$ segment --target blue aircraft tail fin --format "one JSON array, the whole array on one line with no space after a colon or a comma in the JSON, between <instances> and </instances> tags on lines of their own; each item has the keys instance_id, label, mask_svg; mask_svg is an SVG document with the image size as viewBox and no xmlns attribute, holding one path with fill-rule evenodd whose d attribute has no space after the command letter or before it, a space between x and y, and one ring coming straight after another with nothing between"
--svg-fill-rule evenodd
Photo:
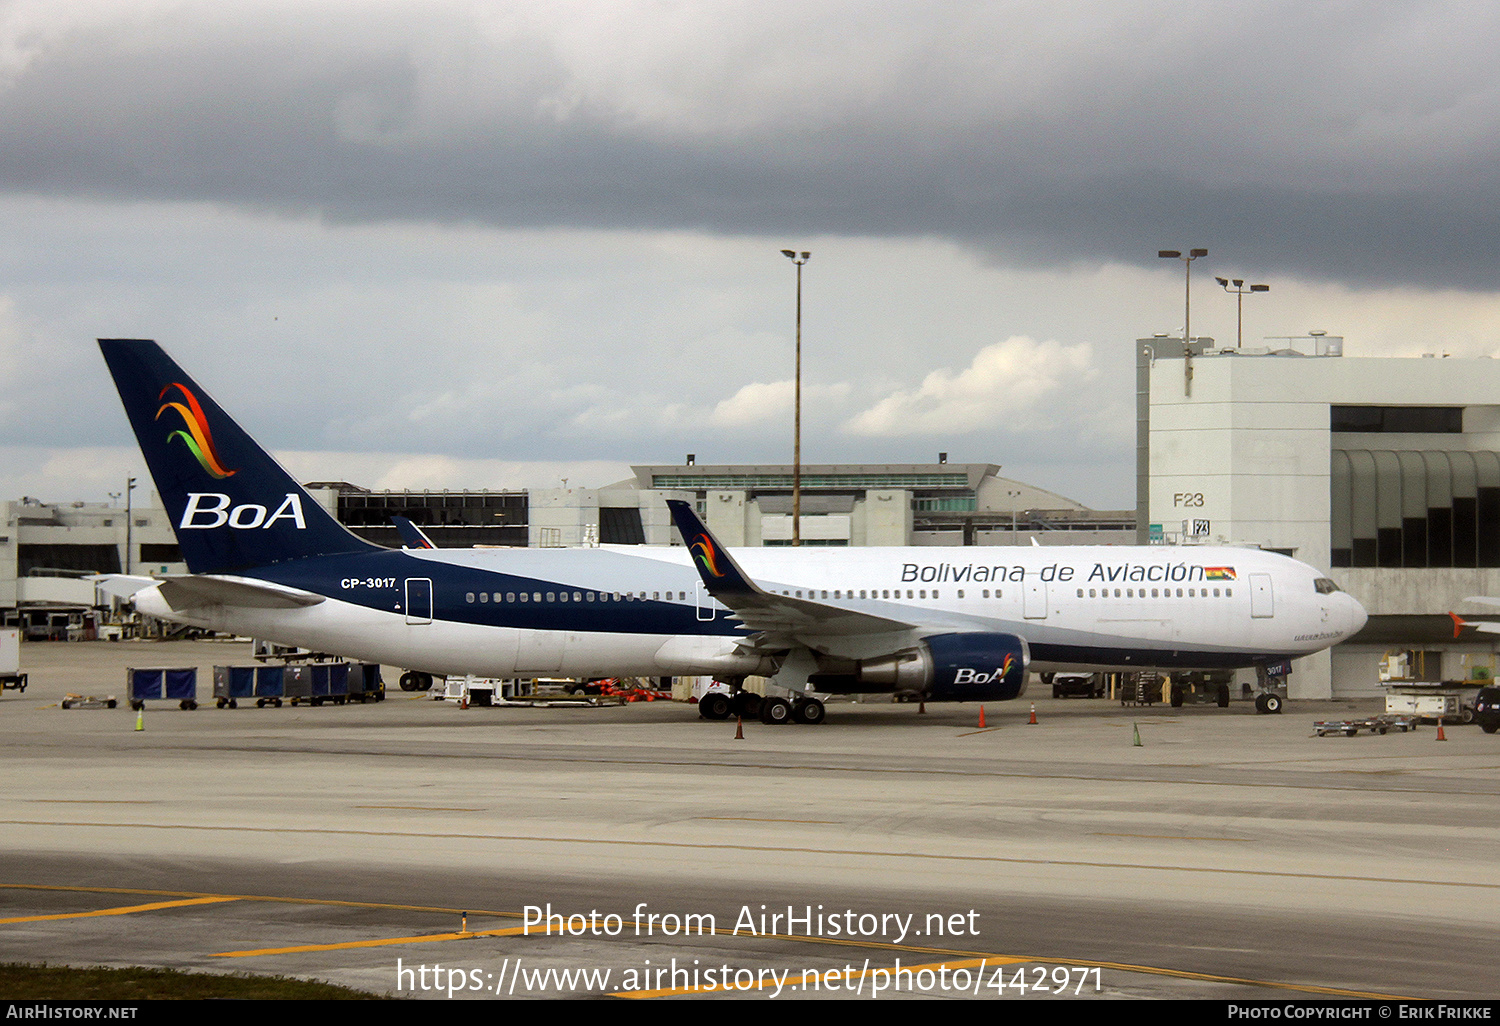
<instances>
[{"instance_id":1,"label":"blue aircraft tail fin","mask_svg":"<svg viewBox=\"0 0 1500 1026\"><path fill-rule=\"evenodd\" d=\"M714 597L734 609L734 599L750 596L761 596L765 593L750 580L725 548L719 544L688 503L680 500L668 499L667 504L675 525L693 558L706 590Z\"/></svg>"},{"instance_id":2,"label":"blue aircraft tail fin","mask_svg":"<svg viewBox=\"0 0 1500 1026\"><path fill-rule=\"evenodd\" d=\"M420 528L409 519L405 517L392 515L390 519L396 528L401 539L402 547L408 549L436 549L435 545Z\"/></svg>"},{"instance_id":3,"label":"blue aircraft tail fin","mask_svg":"<svg viewBox=\"0 0 1500 1026\"><path fill-rule=\"evenodd\" d=\"M158 491L172 521L185 563L193 573L234 573L277 562L320 555L374 550L380 548L350 533L238 425L152 340L100 339L99 344Z\"/></svg>"}]
</instances>

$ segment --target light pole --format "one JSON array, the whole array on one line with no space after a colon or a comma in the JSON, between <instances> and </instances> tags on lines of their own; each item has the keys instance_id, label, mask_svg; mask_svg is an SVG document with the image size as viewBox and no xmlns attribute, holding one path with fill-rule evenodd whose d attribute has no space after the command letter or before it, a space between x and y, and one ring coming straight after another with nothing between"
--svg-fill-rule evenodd
<instances>
[{"instance_id":1,"label":"light pole","mask_svg":"<svg viewBox=\"0 0 1500 1026\"><path fill-rule=\"evenodd\" d=\"M1208 255L1208 250L1203 248L1191 249L1188 256L1183 256L1180 251L1172 250L1161 250L1158 254L1159 258L1173 258L1183 260L1185 269L1185 298L1184 341L1185 345L1191 342L1192 338L1190 330L1190 269L1192 261Z\"/></svg>"},{"instance_id":2,"label":"light pole","mask_svg":"<svg viewBox=\"0 0 1500 1026\"><path fill-rule=\"evenodd\" d=\"M1183 334L1183 349L1184 397L1190 396L1193 376L1190 319L1190 279L1191 261L1208 255L1208 250L1203 248L1189 250L1189 255L1183 256L1179 250L1160 250L1158 254L1159 258L1171 258L1183 260L1185 270L1185 310Z\"/></svg>"},{"instance_id":3,"label":"light pole","mask_svg":"<svg viewBox=\"0 0 1500 1026\"><path fill-rule=\"evenodd\" d=\"M1242 341L1243 313L1243 295L1251 293L1269 292L1270 285L1264 284L1253 284L1246 287L1242 279L1228 280L1222 277L1216 277L1216 281L1223 287L1226 292L1237 295L1238 316L1237 321L1237 339L1236 348L1240 349Z\"/></svg>"},{"instance_id":4,"label":"light pole","mask_svg":"<svg viewBox=\"0 0 1500 1026\"><path fill-rule=\"evenodd\" d=\"M810 252L797 252L788 249L780 251L796 265L796 337L794 404L794 455L793 478L793 529L792 546L800 546L800 434L801 412L801 375L802 267L810 257Z\"/></svg>"},{"instance_id":5,"label":"light pole","mask_svg":"<svg viewBox=\"0 0 1500 1026\"><path fill-rule=\"evenodd\" d=\"M136 486L136 478L128 477L125 491L126 511L126 537L124 575L130 574L132 562L132 498L131 494Z\"/></svg>"}]
</instances>

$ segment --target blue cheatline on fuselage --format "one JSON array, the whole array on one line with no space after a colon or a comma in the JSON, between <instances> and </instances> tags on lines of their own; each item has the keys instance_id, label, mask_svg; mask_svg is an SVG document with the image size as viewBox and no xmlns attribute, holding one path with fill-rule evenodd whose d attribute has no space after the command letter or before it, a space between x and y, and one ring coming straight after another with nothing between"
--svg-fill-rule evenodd
<instances>
[{"instance_id":1,"label":"blue cheatline on fuselage","mask_svg":"<svg viewBox=\"0 0 1500 1026\"><path fill-rule=\"evenodd\" d=\"M315 557L258 568L251 576L375 610L406 613L407 580L431 580L431 617L439 621L536 630L674 635L739 636L746 631L718 608L712 620L701 619L695 602L691 569L684 567L676 589L687 598L671 601L619 594L603 591L597 583L581 585L464 566L392 550L362 554ZM494 594L516 596L515 600L494 601ZM561 602L554 599L563 593L568 597ZM477 601L481 593L490 601ZM529 600L518 601L523 592Z\"/></svg>"}]
</instances>

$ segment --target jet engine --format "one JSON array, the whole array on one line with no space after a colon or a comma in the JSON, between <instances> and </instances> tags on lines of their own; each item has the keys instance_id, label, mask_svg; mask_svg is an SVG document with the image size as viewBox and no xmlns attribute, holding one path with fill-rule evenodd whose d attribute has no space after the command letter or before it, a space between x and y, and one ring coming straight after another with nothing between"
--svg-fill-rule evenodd
<instances>
[{"instance_id":1,"label":"jet engine","mask_svg":"<svg viewBox=\"0 0 1500 1026\"><path fill-rule=\"evenodd\" d=\"M864 690L886 690L917 693L932 701L989 701L1014 699L1024 691L1030 652L1025 641L1017 635L994 633L952 633L926 637L918 647L885 658L859 661L857 677Z\"/></svg>"}]
</instances>

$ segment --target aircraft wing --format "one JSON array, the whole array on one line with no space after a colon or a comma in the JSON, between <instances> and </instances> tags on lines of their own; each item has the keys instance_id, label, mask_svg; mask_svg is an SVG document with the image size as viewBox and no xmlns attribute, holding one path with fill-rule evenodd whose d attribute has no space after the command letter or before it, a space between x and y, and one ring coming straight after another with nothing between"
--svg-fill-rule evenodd
<instances>
[{"instance_id":1,"label":"aircraft wing","mask_svg":"<svg viewBox=\"0 0 1500 1026\"><path fill-rule=\"evenodd\" d=\"M160 582L160 593L169 606L175 609L211 604L257 608L286 609L312 606L326 601L324 596L285 586L248 578L218 575L182 575L163 578Z\"/></svg>"},{"instance_id":2,"label":"aircraft wing","mask_svg":"<svg viewBox=\"0 0 1500 1026\"><path fill-rule=\"evenodd\" d=\"M670 512L709 594L728 608L750 629L767 635L828 636L850 636L893 633L914 629L915 624L770 592L755 584L711 534L688 503L680 500L667 500Z\"/></svg>"}]
</instances>

